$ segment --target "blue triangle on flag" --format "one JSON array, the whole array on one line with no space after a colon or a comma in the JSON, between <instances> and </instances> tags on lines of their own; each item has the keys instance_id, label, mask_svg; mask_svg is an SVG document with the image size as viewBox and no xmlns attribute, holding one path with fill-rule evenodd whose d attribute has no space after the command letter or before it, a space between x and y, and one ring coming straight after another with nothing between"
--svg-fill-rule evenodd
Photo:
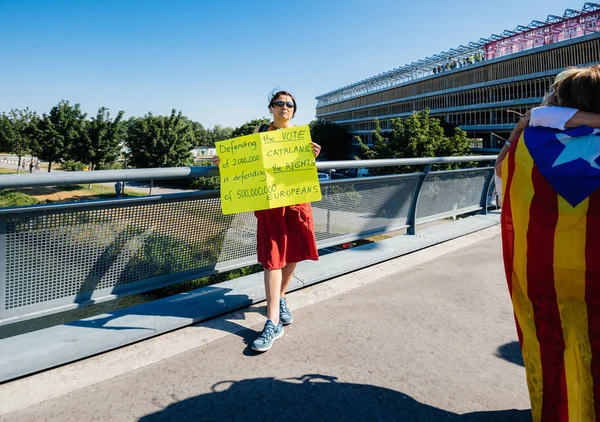
<instances>
[{"instance_id":1,"label":"blue triangle on flag","mask_svg":"<svg viewBox=\"0 0 600 422\"><path fill-rule=\"evenodd\" d=\"M526 128L524 134L525 145L538 169L542 175L556 191L560 195L574 207L584 200L600 187L600 130L584 126L563 131L554 129L539 127Z\"/></svg>"}]
</instances>

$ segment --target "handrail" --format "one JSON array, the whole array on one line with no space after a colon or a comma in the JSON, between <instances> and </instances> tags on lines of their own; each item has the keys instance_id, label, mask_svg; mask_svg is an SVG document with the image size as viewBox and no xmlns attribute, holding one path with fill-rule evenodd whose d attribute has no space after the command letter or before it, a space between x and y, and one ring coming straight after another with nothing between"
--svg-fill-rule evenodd
<instances>
[{"instance_id":1,"label":"handrail","mask_svg":"<svg viewBox=\"0 0 600 422\"><path fill-rule=\"evenodd\" d=\"M357 160L329 161L321 162L317 162L317 169L320 170L354 168L390 167L408 165L416 165L439 164L478 161L496 161L496 155L481 155L479 156L470 156L413 158L389 159Z\"/></svg>"},{"instance_id":2,"label":"handrail","mask_svg":"<svg viewBox=\"0 0 600 422\"><path fill-rule=\"evenodd\" d=\"M142 181L176 179L217 176L219 175L218 168L214 166L190 166L180 167L141 169L106 170L46 173L11 175L0 175L0 189L27 187L65 185L125 181ZM476 161L494 161L497 156L485 155L474 156L388 159L328 161L317 162L317 170L383 167L390 167L408 165L419 165L453 163Z\"/></svg>"},{"instance_id":3,"label":"handrail","mask_svg":"<svg viewBox=\"0 0 600 422\"><path fill-rule=\"evenodd\" d=\"M0 208L0 304L0 326L40 316L85 306L255 264L256 260L255 234L256 222L251 213L222 216L218 190L197 190L170 194ZM432 221L485 211L488 206L488 192L493 173L493 166L431 172L431 164L426 164L422 172L358 178L341 178L321 183L323 198L313 204L316 241L320 249L406 228L409 235L415 235L419 225ZM13 186L35 179L40 185L110 180L115 174L128 180L199 175L218 174L216 167L181 168L78 172L59 172L55 174L11 176ZM323 162L318 167L351 165L361 167L475 161L481 157L460 157ZM495 160L494 156L484 156L485 161ZM0 177L5 184L9 177Z\"/></svg>"}]
</instances>

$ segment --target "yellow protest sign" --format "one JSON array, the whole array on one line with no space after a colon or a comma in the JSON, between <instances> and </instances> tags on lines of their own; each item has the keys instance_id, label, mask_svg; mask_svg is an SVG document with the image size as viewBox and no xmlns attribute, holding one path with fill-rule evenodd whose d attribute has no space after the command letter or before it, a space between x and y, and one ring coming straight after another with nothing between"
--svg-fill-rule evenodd
<instances>
[{"instance_id":1,"label":"yellow protest sign","mask_svg":"<svg viewBox=\"0 0 600 422\"><path fill-rule=\"evenodd\" d=\"M217 154L220 160L221 192L222 214L230 214L274 208L308 202L318 201L322 198L316 168L316 163L312 148L309 127L305 125L274 131L263 132L222 141L216 143Z\"/></svg>"}]
</instances>

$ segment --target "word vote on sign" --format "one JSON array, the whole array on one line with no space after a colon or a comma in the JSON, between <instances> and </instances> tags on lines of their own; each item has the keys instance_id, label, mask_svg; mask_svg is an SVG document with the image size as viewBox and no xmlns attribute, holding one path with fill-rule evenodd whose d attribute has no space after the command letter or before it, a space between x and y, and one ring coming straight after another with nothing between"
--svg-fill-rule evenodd
<instances>
[{"instance_id":1,"label":"word vote on sign","mask_svg":"<svg viewBox=\"0 0 600 422\"><path fill-rule=\"evenodd\" d=\"M311 141L309 126L300 126L274 131L263 132L218 142L216 146L220 162L222 213L230 214L274 208L308 202L318 201L322 198Z\"/></svg>"}]
</instances>

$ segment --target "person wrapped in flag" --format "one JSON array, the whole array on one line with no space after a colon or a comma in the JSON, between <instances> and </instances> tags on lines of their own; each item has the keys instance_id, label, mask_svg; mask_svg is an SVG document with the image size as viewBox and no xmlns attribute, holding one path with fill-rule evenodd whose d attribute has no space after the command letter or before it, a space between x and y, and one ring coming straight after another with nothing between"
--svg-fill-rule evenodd
<instances>
[{"instance_id":1,"label":"person wrapped in flag","mask_svg":"<svg viewBox=\"0 0 600 422\"><path fill-rule=\"evenodd\" d=\"M548 93L545 95L540 107L533 108L525 113L511 133L509 138L503 146L497 157L495 165L495 185L498 201L498 205L501 206L502 196L502 183L501 179L502 163L510 147L511 143L516 141L522 133L525 128L529 126L541 126L550 127L563 130L567 128L573 128L585 125L592 127L600 127L600 115L571 108L559 106L555 89L558 83L574 72L578 72L579 68L567 68L556 76L555 80Z\"/></svg>"},{"instance_id":2,"label":"person wrapped in flag","mask_svg":"<svg viewBox=\"0 0 600 422\"><path fill-rule=\"evenodd\" d=\"M503 201L501 222L505 270L525 366L534 421L595 421L600 417L600 130L582 126L572 129L560 130L541 127L528 127L511 146L502 164ZM591 66L571 73L555 86L558 105L600 114L600 66Z\"/></svg>"}]
</instances>

